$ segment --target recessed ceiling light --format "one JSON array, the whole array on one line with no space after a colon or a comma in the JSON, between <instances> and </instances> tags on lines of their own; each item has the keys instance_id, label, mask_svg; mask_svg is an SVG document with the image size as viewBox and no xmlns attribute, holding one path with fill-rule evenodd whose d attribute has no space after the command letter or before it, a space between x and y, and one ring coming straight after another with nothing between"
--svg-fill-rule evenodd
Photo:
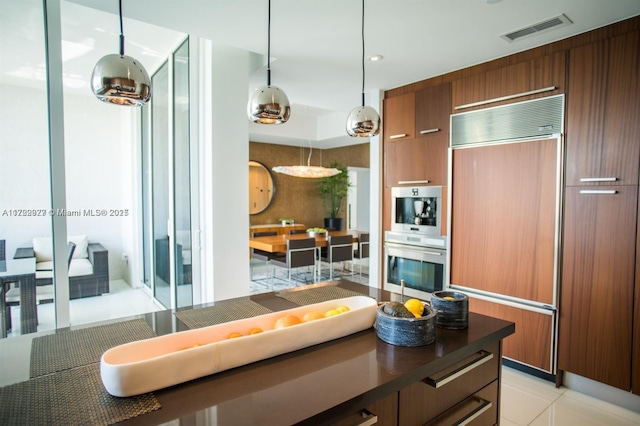
<instances>
[{"instance_id":1,"label":"recessed ceiling light","mask_svg":"<svg viewBox=\"0 0 640 426\"><path fill-rule=\"evenodd\" d=\"M369 57L369 60L373 62L381 61L383 58L383 56L381 55L373 55Z\"/></svg>"}]
</instances>

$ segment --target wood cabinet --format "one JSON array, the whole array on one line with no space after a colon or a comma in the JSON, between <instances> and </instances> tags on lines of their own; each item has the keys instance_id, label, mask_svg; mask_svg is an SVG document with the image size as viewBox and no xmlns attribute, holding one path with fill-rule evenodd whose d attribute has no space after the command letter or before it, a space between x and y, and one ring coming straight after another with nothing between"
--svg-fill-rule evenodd
<instances>
[{"instance_id":1,"label":"wood cabinet","mask_svg":"<svg viewBox=\"0 0 640 426\"><path fill-rule=\"evenodd\" d=\"M557 208L556 202L558 179L557 173L559 138L453 150L450 283L455 286L485 293L497 298L515 298L539 305L556 305L555 275ZM541 308L533 309L524 305L520 308L472 298L470 304L470 311L481 313L516 322L516 334L505 341L504 352L510 359L536 367L549 373L553 372L554 311Z\"/></svg>"},{"instance_id":2,"label":"wood cabinet","mask_svg":"<svg viewBox=\"0 0 640 426\"><path fill-rule=\"evenodd\" d=\"M469 416L472 411L477 410L479 416L470 424L479 425L492 425L497 424L499 418L498 411L498 384L501 361L499 342L491 346L471 355L464 360L446 368L441 371L407 387L399 392L398 421L399 425L436 424L457 424ZM466 368L470 369L455 379L455 372L460 371Z\"/></svg>"},{"instance_id":3,"label":"wood cabinet","mask_svg":"<svg viewBox=\"0 0 640 426\"><path fill-rule=\"evenodd\" d=\"M391 98L385 100L384 121L385 187L408 185L447 185L450 95L450 84L442 84Z\"/></svg>"},{"instance_id":4,"label":"wood cabinet","mask_svg":"<svg viewBox=\"0 0 640 426\"><path fill-rule=\"evenodd\" d=\"M387 99L384 99L383 104L384 111L383 116L383 141L387 142L392 140L412 138L415 137L415 93L412 92Z\"/></svg>"},{"instance_id":5,"label":"wood cabinet","mask_svg":"<svg viewBox=\"0 0 640 426\"><path fill-rule=\"evenodd\" d=\"M640 394L640 291L639 287L640 255L636 256L640 243L637 233L638 215L638 188L640 153L640 33L637 31L571 49L569 59L567 110L565 215L563 227L563 258L562 291L560 311L558 359L560 369L626 390Z\"/></svg>"},{"instance_id":6,"label":"wood cabinet","mask_svg":"<svg viewBox=\"0 0 640 426\"><path fill-rule=\"evenodd\" d=\"M331 422L332 425L354 425L364 423L365 416L377 416L377 425L384 426L409 425L441 425L462 424L466 419L468 425L489 426L497 424L499 419L501 352L501 342L498 341L487 346L427 377L405 387L353 414Z\"/></svg>"},{"instance_id":7,"label":"wood cabinet","mask_svg":"<svg viewBox=\"0 0 640 426\"><path fill-rule=\"evenodd\" d=\"M553 357L554 341L555 311L549 311L526 309L485 300L470 296L469 305L470 311L499 318L516 323L516 332L503 341L503 355L508 358L539 369L551 374L554 370Z\"/></svg>"},{"instance_id":8,"label":"wood cabinet","mask_svg":"<svg viewBox=\"0 0 640 426\"><path fill-rule=\"evenodd\" d=\"M635 233L637 216L638 186L616 186L596 189L577 187L566 187L565 201L564 248L559 333L559 368L622 389L630 390L635 256L637 242ZM591 191L612 191L612 193L591 193Z\"/></svg>"},{"instance_id":9,"label":"wood cabinet","mask_svg":"<svg viewBox=\"0 0 640 426\"><path fill-rule=\"evenodd\" d=\"M554 54L545 56L489 71L469 76L453 81L452 86L452 113L457 113L509 103L562 93L565 91L565 73L566 55L563 51ZM554 88L554 89L535 94L523 95L529 92L540 90L547 88ZM474 103L482 103L481 105L459 108Z\"/></svg>"},{"instance_id":10,"label":"wood cabinet","mask_svg":"<svg viewBox=\"0 0 640 426\"><path fill-rule=\"evenodd\" d=\"M554 268L556 220L557 154L559 141L554 139L460 149L453 150L451 237L451 284L482 291L547 304L554 304Z\"/></svg>"},{"instance_id":11,"label":"wood cabinet","mask_svg":"<svg viewBox=\"0 0 640 426\"><path fill-rule=\"evenodd\" d=\"M575 48L570 51L568 82L566 140L566 186L603 184L616 185L637 185L640 154L640 73L640 36L638 31L604 41Z\"/></svg>"}]
</instances>

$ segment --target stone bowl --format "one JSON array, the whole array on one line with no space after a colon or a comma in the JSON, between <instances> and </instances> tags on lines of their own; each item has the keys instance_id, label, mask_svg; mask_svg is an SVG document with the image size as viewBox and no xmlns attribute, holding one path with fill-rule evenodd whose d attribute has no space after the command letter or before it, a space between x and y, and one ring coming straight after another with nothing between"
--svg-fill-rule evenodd
<instances>
[{"instance_id":1,"label":"stone bowl","mask_svg":"<svg viewBox=\"0 0 640 426\"><path fill-rule=\"evenodd\" d=\"M440 291L432 293L431 299L431 308L438 312L436 323L437 327L448 329L464 329L468 327L468 296L460 292L452 291Z\"/></svg>"},{"instance_id":2,"label":"stone bowl","mask_svg":"<svg viewBox=\"0 0 640 426\"><path fill-rule=\"evenodd\" d=\"M324 236L328 235L327 234L327 231L321 232L312 231L308 231L307 233L309 237Z\"/></svg>"},{"instance_id":3,"label":"stone bowl","mask_svg":"<svg viewBox=\"0 0 640 426\"><path fill-rule=\"evenodd\" d=\"M430 308L428 304L424 303L424 312L422 318L404 318L391 316L383 311L384 303L377 307L375 328L378 338L385 342L393 345L413 347L431 344L435 341L435 328L436 312Z\"/></svg>"}]
</instances>

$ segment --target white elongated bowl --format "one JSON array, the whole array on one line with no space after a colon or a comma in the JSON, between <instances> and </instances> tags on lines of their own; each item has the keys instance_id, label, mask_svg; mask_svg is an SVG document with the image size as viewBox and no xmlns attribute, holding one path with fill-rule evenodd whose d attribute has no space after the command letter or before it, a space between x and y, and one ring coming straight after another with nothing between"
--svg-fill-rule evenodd
<instances>
[{"instance_id":1,"label":"white elongated bowl","mask_svg":"<svg viewBox=\"0 0 640 426\"><path fill-rule=\"evenodd\" d=\"M112 396L123 397L146 393L289 352L349 335L372 327L376 318L377 301L367 296L354 296L305 306L197 329L180 332L124 344L107 350L101 357L100 373L105 388ZM302 319L305 313L312 311L325 312L338 306L348 306L349 311L333 316L278 329L272 329L276 320L285 315L295 315ZM258 334L246 335L255 326L265 331ZM233 332L241 332L244 336L231 339L226 338Z\"/></svg>"}]
</instances>

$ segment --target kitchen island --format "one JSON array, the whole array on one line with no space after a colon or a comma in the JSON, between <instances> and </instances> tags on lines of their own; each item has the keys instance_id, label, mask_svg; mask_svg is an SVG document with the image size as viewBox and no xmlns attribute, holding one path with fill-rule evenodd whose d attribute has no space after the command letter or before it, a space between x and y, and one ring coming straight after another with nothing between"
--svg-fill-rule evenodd
<instances>
[{"instance_id":1,"label":"kitchen island","mask_svg":"<svg viewBox=\"0 0 640 426\"><path fill-rule=\"evenodd\" d=\"M189 425L343 425L370 424L376 418L379 425L450 424L466 419L480 425L495 425L499 418L502 339L515 332L513 323L473 313L469 314L469 327L464 330L436 329L436 343L416 348L393 346L377 338L374 328L277 356L134 397L120 398L109 396L100 380L98 371L100 355L106 350L121 343L110 344L114 335L134 333L136 340L207 326L199 320L212 321L210 313L223 316L237 308L250 306L253 311L243 317L290 309L317 302L314 298L336 299L362 293L379 301L399 300L401 296L344 280L301 287L277 293L266 293L174 311L168 310L131 317L112 323L62 330L34 339L31 360L31 379L0 389L0 411L9 424L105 424L142 425L174 424ZM65 363L69 353L85 357L71 365ZM51 357L50 343L55 343L61 352Z\"/></svg>"},{"instance_id":2,"label":"kitchen island","mask_svg":"<svg viewBox=\"0 0 640 426\"><path fill-rule=\"evenodd\" d=\"M136 425L159 424L179 419L181 424L255 425L328 424L359 424L363 422L363 413L371 412L381 425L423 424L433 420L448 423L446 415L472 416L478 413L477 424L496 424L499 416L501 341L516 330L513 323L471 313L467 330L437 330L436 343L427 346L412 348L389 345L378 339L373 328L342 338L153 392L162 408L131 419L119 424ZM298 305L273 293L250 296L252 301L274 311L293 308ZM340 288L360 292L380 300L398 299L396 295L343 280L335 283ZM151 313L155 324L167 323L161 319L170 312ZM449 382L435 388L433 383L427 384L423 380L430 382Z\"/></svg>"}]
</instances>

